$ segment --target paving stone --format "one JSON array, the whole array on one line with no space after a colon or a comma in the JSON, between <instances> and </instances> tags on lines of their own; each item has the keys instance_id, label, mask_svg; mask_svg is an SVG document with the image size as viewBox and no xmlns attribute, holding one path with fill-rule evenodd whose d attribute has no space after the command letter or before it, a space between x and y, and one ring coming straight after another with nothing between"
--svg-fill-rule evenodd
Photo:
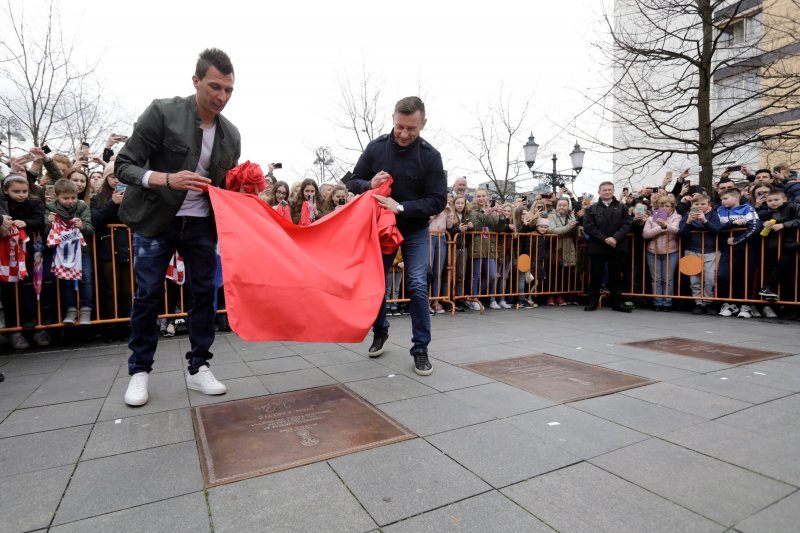
<instances>
[{"instance_id":1,"label":"paving stone","mask_svg":"<svg viewBox=\"0 0 800 533\"><path fill-rule=\"evenodd\" d=\"M318 368L313 368L276 374L272 374L257 376L271 393L277 393L336 384L335 380Z\"/></svg>"},{"instance_id":2,"label":"paving stone","mask_svg":"<svg viewBox=\"0 0 800 533\"><path fill-rule=\"evenodd\" d=\"M494 382L495 380L469 370L453 366L437 366L434 370L433 374L429 376L420 376L414 373L410 377L430 387L442 392L465 388Z\"/></svg>"},{"instance_id":3,"label":"paving stone","mask_svg":"<svg viewBox=\"0 0 800 533\"><path fill-rule=\"evenodd\" d=\"M78 371L80 372L89 370L89 371L105 367L113 367L116 369L123 365L127 366L128 358L128 354L107 354L97 356L74 358L64 361L59 370L60 373L70 373Z\"/></svg>"},{"instance_id":4,"label":"paving stone","mask_svg":"<svg viewBox=\"0 0 800 533\"><path fill-rule=\"evenodd\" d=\"M264 345L260 346L256 345L239 348L237 352L239 356L242 360L247 362L261 360L297 355L293 350L281 344L276 344L270 343L270 345Z\"/></svg>"},{"instance_id":5,"label":"paving stone","mask_svg":"<svg viewBox=\"0 0 800 533\"><path fill-rule=\"evenodd\" d=\"M348 383L348 388L355 392L370 403L377 405L390 402L437 393L435 390L405 376L401 375L395 375L392 377L385 377Z\"/></svg>"},{"instance_id":6,"label":"paving stone","mask_svg":"<svg viewBox=\"0 0 800 533\"><path fill-rule=\"evenodd\" d=\"M314 354L318 354L330 352L336 352L342 349L342 346L336 343L310 343L290 342L286 342L285 345L293 350L297 355Z\"/></svg>"},{"instance_id":7,"label":"paving stone","mask_svg":"<svg viewBox=\"0 0 800 533\"><path fill-rule=\"evenodd\" d=\"M591 459L592 463L614 474L723 525L732 526L737 522L794 491L793 487L687 449L656 439L652 439Z\"/></svg>"},{"instance_id":8,"label":"paving stone","mask_svg":"<svg viewBox=\"0 0 800 533\"><path fill-rule=\"evenodd\" d=\"M773 408L790 412L800 414L800 394L796 394L791 396L790 396L776 400L767 404L768 406Z\"/></svg>"},{"instance_id":9,"label":"paving stone","mask_svg":"<svg viewBox=\"0 0 800 533\"><path fill-rule=\"evenodd\" d=\"M321 368L348 363L358 362L362 362L366 360L366 357L352 351L343 349L335 352L330 352L319 354L304 354L302 357L312 365ZM366 353L366 348L363 352Z\"/></svg>"},{"instance_id":10,"label":"paving stone","mask_svg":"<svg viewBox=\"0 0 800 533\"><path fill-rule=\"evenodd\" d=\"M584 459L596 456L647 439L647 435L641 433L567 406L560 405L508 418L507 421L532 434L539 439L551 443Z\"/></svg>"},{"instance_id":11,"label":"paving stone","mask_svg":"<svg viewBox=\"0 0 800 533\"><path fill-rule=\"evenodd\" d=\"M203 486L195 442L173 444L130 453L80 462L77 468L55 518L54 525L62 524L199 491Z\"/></svg>"},{"instance_id":12,"label":"paving stone","mask_svg":"<svg viewBox=\"0 0 800 533\"><path fill-rule=\"evenodd\" d=\"M774 436L778 438L794 438L800 440L800 412L796 413L782 410L773 407L773 402L756 406L716 419L717 422L736 427L763 435Z\"/></svg>"},{"instance_id":13,"label":"paving stone","mask_svg":"<svg viewBox=\"0 0 800 533\"><path fill-rule=\"evenodd\" d=\"M425 436L487 421L494 419L492 415L478 410L454 398L441 394L434 394L380 405L380 409L418 435Z\"/></svg>"},{"instance_id":14,"label":"paving stone","mask_svg":"<svg viewBox=\"0 0 800 533\"><path fill-rule=\"evenodd\" d=\"M74 468L72 465L0 478L0 516L2 516L2 529L9 532L28 531L47 527L50 522Z\"/></svg>"},{"instance_id":15,"label":"paving stone","mask_svg":"<svg viewBox=\"0 0 800 533\"><path fill-rule=\"evenodd\" d=\"M39 374L51 374L57 371L63 364L65 360L51 361L44 361L34 362L30 361L25 357L18 357L1 366L0 370L5 376L7 380L12 377Z\"/></svg>"},{"instance_id":16,"label":"paving stone","mask_svg":"<svg viewBox=\"0 0 800 533\"><path fill-rule=\"evenodd\" d=\"M780 437L773 435L764 435L712 421L692 427L686 428L664 435L664 439L699 452L793 485L800 486L800 464L797 460L797 433L793 436Z\"/></svg>"},{"instance_id":17,"label":"paving stone","mask_svg":"<svg viewBox=\"0 0 800 533\"><path fill-rule=\"evenodd\" d=\"M126 453L179 442L194 440L194 433L190 411L186 409L181 409L125 418L97 423L92 431L82 457L84 461L91 459Z\"/></svg>"},{"instance_id":18,"label":"paving stone","mask_svg":"<svg viewBox=\"0 0 800 533\"><path fill-rule=\"evenodd\" d=\"M483 385L446 392L446 394L478 409L499 418L503 418L555 405L553 401L547 399L519 389L500 382L494 382Z\"/></svg>"},{"instance_id":19,"label":"paving stone","mask_svg":"<svg viewBox=\"0 0 800 533\"><path fill-rule=\"evenodd\" d=\"M269 374L285 372L310 368L313 366L300 356L291 356L286 357L255 361L246 363L255 375Z\"/></svg>"},{"instance_id":20,"label":"paving stone","mask_svg":"<svg viewBox=\"0 0 800 533\"><path fill-rule=\"evenodd\" d=\"M435 435L425 439L495 488L506 486L580 461L577 457L551 444L535 439L528 433L510 424L500 421L493 421Z\"/></svg>"},{"instance_id":21,"label":"paving stone","mask_svg":"<svg viewBox=\"0 0 800 533\"><path fill-rule=\"evenodd\" d=\"M56 430L0 439L0 476L8 476L77 463L92 428L91 424L77 427Z\"/></svg>"},{"instance_id":22,"label":"paving stone","mask_svg":"<svg viewBox=\"0 0 800 533\"><path fill-rule=\"evenodd\" d=\"M102 398L75 402L16 410L0 424L0 438L88 424L94 423L103 404Z\"/></svg>"},{"instance_id":23,"label":"paving stone","mask_svg":"<svg viewBox=\"0 0 800 533\"><path fill-rule=\"evenodd\" d=\"M716 418L751 406L751 403L670 383L657 383L651 385L623 391L622 394L681 411L710 419Z\"/></svg>"},{"instance_id":24,"label":"paving stone","mask_svg":"<svg viewBox=\"0 0 800 533\"><path fill-rule=\"evenodd\" d=\"M607 368L660 381L667 381L695 375L695 373L690 371L662 365L646 361L634 359L629 359L621 361L599 365Z\"/></svg>"},{"instance_id":25,"label":"paving stone","mask_svg":"<svg viewBox=\"0 0 800 533\"><path fill-rule=\"evenodd\" d=\"M362 361L324 367L323 371L338 381L345 383L387 376L394 373L394 371L382 365L375 362L362 360Z\"/></svg>"},{"instance_id":26,"label":"paving stone","mask_svg":"<svg viewBox=\"0 0 800 533\"><path fill-rule=\"evenodd\" d=\"M571 403L570 406L629 428L651 435L660 435L684 427L697 424L706 420L703 418L620 394L615 394Z\"/></svg>"},{"instance_id":27,"label":"paving stone","mask_svg":"<svg viewBox=\"0 0 800 533\"><path fill-rule=\"evenodd\" d=\"M270 391L264 385L257 376L251 376L235 379L226 379L224 382L228 389L227 393L220 395L206 395L201 392L192 390L188 391L191 405L194 406L225 402L241 399L268 395Z\"/></svg>"},{"instance_id":28,"label":"paving stone","mask_svg":"<svg viewBox=\"0 0 800 533\"><path fill-rule=\"evenodd\" d=\"M238 363L222 364L214 364L212 370L215 377L221 381L252 376L255 374L253 372L247 364L243 362Z\"/></svg>"},{"instance_id":29,"label":"paving stone","mask_svg":"<svg viewBox=\"0 0 800 533\"><path fill-rule=\"evenodd\" d=\"M788 363L784 363L770 360L710 374L712 376L716 375L727 376L735 380L792 392L800 392L800 367Z\"/></svg>"},{"instance_id":30,"label":"paving stone","mask_svg":"<svg viewBox=\"0 0 800 533\"><path fill-rule=\"evenodd\" d=\"M118 366L107 366L98 368L75 369L69 372L61 371L52 375L25 400L20 407L32 407L84 400L95 398L105 398L109 392L118 370Z\"/></svg>"},{"instance_id":31,"label":"paving stone","mask_svg":"<svg viewBox=\"0 0 800 533\"><path fill-rule=\"evenodd\" d=\"M422 439L415 439L337 458L328 462L377 523L381 526L488 491L490 487L473 474L456 463Z\"/></svg>"},{"instance_id":32,"label":"paving stone","mask_svg":"<svg viewBox=\"0 0 800 533\"><path fill-rule=\"evenodd\" d=\"M437 359L453 365L460 365L491 360L529 355L533 353L540 353L545 350L535 350L530 347L528 341L524 342L505 344L493 347L485 347L461 348L449 350L439 350L431 354ZM544 343L550 346L554 346L549 343Z\"/></svg>"},{"instance_id":33,"label":"paving stone","mask_svg":"<svg viewBox=\"0 0 800 533\"><path fill-rule=\"evenodd\" d=\"M375 528L375 523L363 509L342 482L326 463L318 463L269 475L209 489L209 499L215 533L250 531L308 532L313 531L366 532Z\"/></svg>"},{"instance_id":34,"label":"paving stone","mask_svg":"<svg viewBox=\"0 0 800 533\"><path fill-rule=\"evenodd\" d=\"M732 379L723 372L706 375L700 375L673 381L674 384L705 391L756 404L765 402L789 395L789 392Z\"/></svg>"},{"instance_id":35,"label":"paving stone","mask_svg":"<svg viewBox=\"0 0 800 533\"><path fill-rule=\"evenodd\" d=\"M7 376L2 385L2 394L0 394L0 411L9 411L18 407L35 390L45 381L49 378L49 374L36 374L34 375L12 376Z\"/></svg>"},{"instance_id":36,"label":"paving stone","mask_svg":"<svg viewBox=\"0 0 800 533\"><path fill-rule=\"evenodd\" d=\"M124 402L124 395L130 381L129 377L119 378L115 381L107 397L100 415L99 420L111 420L190 407L185 379L185 372L179 372L166 372L158 373L154 372L150 374L148 388L149 400L144 406L136 407L127 406Z\"/></svg>"},{"instance_id":37,"label":"paving stone","mask_svg":"<svg viewBox=\"0 0 800 533\"><path fill-rule=\"evenodd\" d=\"M49 530L53 533L134 533L193 532L210 532L208 511L203 491L185 495L106 514L55 527Z\"/></svg>"},{"instance_id":38,"label":"paving stone","mask_svg":"<svg viewBox=\"0 0 800 533\"><path fill-rule=\"evenodd\" d=\"M435 533L452 531L462 533L544 533L554 531L536 518L500 494L494 491L473 497L383 528L384 533Z\"/></svg>"},{"instance_id":39,"label":"paving stone","mask_svg":"<svg viewBox=\"0 0 800 533\"><path fill-rule=\"evenodd\" d=\"M736 529L743 533L758 533L762 532L779 533L796 533L800 519L800 491L798 491L783 499L769 507L749 517L736 525Z\"/></svg>"},{"instance_id":40,"label":"paving stone","mask_svg":"<svg viewBox=\"0 0 800 533\"><path fill-rule=\"evenodd\" d=\"M587 463L582 463L505 488L501 492L558 531L582 532L637 533L644 531L670 533L678 531L707 532L719 532L727 529L684 508Z\"/></svg>"}]
</instances>

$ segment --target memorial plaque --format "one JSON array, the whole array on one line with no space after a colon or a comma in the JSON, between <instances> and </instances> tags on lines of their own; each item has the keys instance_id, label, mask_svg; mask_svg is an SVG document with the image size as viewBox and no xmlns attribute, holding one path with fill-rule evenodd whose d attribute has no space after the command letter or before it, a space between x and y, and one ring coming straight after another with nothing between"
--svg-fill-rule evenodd
<instances>
[{"instance_id":1,"label":"memorial plaque","mask_svg":"<svg viewBox=\"0 0 800 533\"><path fill-rule=\"evenodd\" d=\"M568 402L600 396L653 383L656 381L560 357L542 354L500 360L467 364L464 367L507 384L527 391L557 402Z\"/></svg>"},{"instance_id":2,"label":"memorial plaque","mask_svg":"<svg viewBox=\"0 0 800 533\"><path fill-rule=\"evenodd\" d=\"M655 351L663 352L730 364L742 364L781 357L789 354L766 351L751 348L734 346L711 342L672 337L624 343L625 345L637 347Z\"/></svg>"},{"instance_id":3,"label":"memorial plaque","mask_svg":"<svg viewBox=\"0 0 800 533\"><path fill-rule=\"evenodd\" d=\"M206 488L320 461L354 452L413 438L415 435L383 414L341 385L329 386L197 407L192 410L196 438L201 457L201 465Z\"/></svg>"}]
</instances>

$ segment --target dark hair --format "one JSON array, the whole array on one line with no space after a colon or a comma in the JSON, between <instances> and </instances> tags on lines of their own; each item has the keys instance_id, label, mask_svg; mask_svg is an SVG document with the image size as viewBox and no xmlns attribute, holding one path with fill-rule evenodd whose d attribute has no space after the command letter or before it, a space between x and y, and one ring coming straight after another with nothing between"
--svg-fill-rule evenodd
<instances>
[{"instance_id":1,"label":"dark hair","mask_svg":"<svg viewBox=\"0 0 800 533\"><path fill-rule=\"evenodd\" d=\"M394 112L403 114L404 115L411 115L418 111L420 111L423 118L425 117L425 108L424 104L420 98L416 96L411 96L400 99L395 105Z\"/></svg>"},{"instance_id":2,"label":"dark hair","mask_svg":"<svg viewBox=\"0 0 800 533\"><path fill-rule=\"evenodd\" d=\"M108 181L108 175L103 180L103 181L98 191L94 197L95 207L100 208L104 207L111 199L114 192L115 192L115 188L112 188ZM114 175L112 172L109 176Z\"/></svg>"},{"instance_id":3,"label":"dark hair","mask_svg":"<svg viewBox=\"0 0 800 533\"><path fill-rule=\"evenodd\" d=\"M60 178L55 182L54 187L54 191L56 196L63 194L77 194L77 187L73 182L66 178Z\"/></svg>"},{"instance_id":4,"label":"dark hair","mask_svg":"<svg viewBox=\"0 0 800 533\"><path fill-rule=\"evenodd\" d=\"M786 193L783 189L773 188L768 192L767 196L768 196L780 195L786 197Z\"/></svg>"},{"instance_id":5,"label":"dark hair","mask_svg":"<svg viewBox=\"0 0 800 533\"><path fill-rule=\"evenodd\" d=\"M88 176L86 172L82 167L78 166L73 166L66 171L63 175L63 177L69 180L72 175L76 173L83 175L86 181L83 193L82 194L83 198L79 198L88 204L90 201L92 195L90 181ZM77 192L77 185L76 187L76 194Z\"/></svg>"},{"instance_id":6,"label":"dark hair","mask_svg":"<svg viewBox=\"0 0 800 533\"><path fill-rule=\"evenodd\" d=\"M303 204L306 200L304 194L304 190L307 186L312 185L314 186L315 190L314 200L318 208L322 208L321 203L321 199L319 191L319 187L315 180L310 178L308 178L303 180L300 186L298 197L294 199L294 202L290 201L291 212L296 225L300 219L301 211Z\"/></svg>"},{"instance_id":7,"label":"dark hair","mask_svg":"<svg viewBox=\"0 0 800 533\"><path fill-rule=\"evenodd\" d=\"M770 169L766 168L761 168L763 169L758 169L754 174L754 176L757 176L759 174L764 173L768 174L771 179L772 177L772 172Z\"/></svg>"},{"instance_id":8,"label":"dark hair","mask_svg":"<svg viewBox=\"0 0 800 533\"><path fill-rule=\"evenodd\" d=\"M717 183L717 187L722 183L733 182L733 180L728 177L722 177Z\"/></svg>"},{"instance_id":9,"label":"dark hair","mask_svg":"<svg viewBox=\"0 0 800 533\"><path fill-rule=\"evenodd\" d=\"M722 193L721 192L720 198L724 197L725 196L736 195L737 197L741 196L741 192L740 190L736 188L732 188L727 190Z\"/></svg>"},{"instance_id":10,"label":"dark hair","mask_svg":"<svg viewBox=\"0 0 800 533\"><path fill-rule=\"evenodd\" d=\"M23 183L29 187L28 179L23 176L19 174L15 173L10 173L2 180L2 188L4 192L7 192L9 188L12 183Z\"/></svg>"},{"instance_id":11,"label":"dark hair","mask_svg":"<svg viewBox=\"0 0 800 533\"><path fill-rule=\"evenodd\" d=\"M195 76L200 79L204 78L210 65L213 66L224 75L233 74L234 70L229 56L222 50L215 48L209 48L201 52L196 65Z\"/></svg>"}]
</instances>

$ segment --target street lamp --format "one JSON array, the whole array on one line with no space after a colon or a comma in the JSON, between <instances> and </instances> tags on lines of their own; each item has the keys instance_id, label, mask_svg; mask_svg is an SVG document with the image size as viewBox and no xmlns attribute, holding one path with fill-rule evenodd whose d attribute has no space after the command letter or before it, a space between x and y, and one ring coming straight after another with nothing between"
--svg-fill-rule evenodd
<instances>
[{"instance_id":1,"label":"street lamp","mask_svg":"<svg viewBox=\"0 0 800 533\"><path fill-rule=\"evenodd\" d=\"M19 141L22 142L26 139L20 132L21 124L16 117L12 116L7 117L3 116L0 116L0 130L4 130L6 135L8 150L9 151L8 156L11 157L11 140L12 136Z\"/></svg>"},{"instance_id":2,"label":"street lamp","mask_svg":"<svg viewBox=\"0 0 800 533\"><path fill-rule=\"evenodd\" d=\"M535 141L531 133L527 143L523 146L525 161L532 173L534 179L538 179L552 188L553 192L557 192L560 184L573 183L582 169L585 153L576 142L572 152L569 154L572 162L573 174L559 174L557 171L557 157L554 153L552 157L553 167L552 173L537 172L532 169L535 162L539 146Z\"/></svg>"}]
</instances>

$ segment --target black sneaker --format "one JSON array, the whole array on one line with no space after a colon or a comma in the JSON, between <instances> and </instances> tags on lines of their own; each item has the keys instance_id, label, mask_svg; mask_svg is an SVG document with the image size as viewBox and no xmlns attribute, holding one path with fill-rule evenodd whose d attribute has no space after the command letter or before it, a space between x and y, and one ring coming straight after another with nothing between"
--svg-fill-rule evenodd
<instances>
[{"instance_id":1,"label":"black sneaker","mask_svg":"<svg viewBox=\"0 0 800 533\"><path fill-rule=\"evenodd\" d=\"M692 314L696 315L700 315L704 314L705 308L704 310L704 306L700 305L695 305L691 311Z\"/></svg>"},{"instance_id":2,"label":"black sneaker","mask_svg":"<svg viewBox=\"0 0 800 533\"><path fill-rule=\"evenodd\" d=\"M596 301L591 301L587 303L588 304L584 307L584 311L590 312L591 311L596 311L598 308L598 302Z\"/></svg>"},{"instance_id":3,"label":"black sneaker","mask_svg":"<svg viewBox=\"0 0 800 533\"><path fill-rule=\"evenodd\" d=\"M432 374L433 370L432 366L429 360L428 355L426 350L422 349L423 350L418 350L412 353L414 359L415 369L415 373L422 376L427 376Z\"/></svg>"},{"instance_id":4,"label":"black sneaker","mask_svg":"<svg viewBox=\"0 0 800 533\"><path fill-rule=\"evenodd\" d=\"M389 338L388 334L375 334L371 345L368 350L368 355L373 358L381 355L384 351L384 344Z\"/></svg>"},{"instance_id":5,"label":"black sneaker","mask_svg":"<svg viewBox=\"0 0 800 533\"><path fill-rule=\"evenodd\" d=\"M4 376L1 372L0 374L0 382L3 382L4 380Z\"/></svg>"},{"instance_id":6,"label":"black sneaker","mask_svg":"<svg viewBox=\"0 0 800 533\"><path fill-rule=\"evenodd\" d=\"M631 313L634 308L634 303L626 301L620 304L612 306L612 309L615 311L627 313Z\"/></svg>"},{"instance_id":7,"label":"black sneaker","mask_svg":"<svg viewBox=\"0 0 800 533\"><path fill-rule=\"evenodd\" d=\"M765 299L771 300L775 300L779 299L779 295L777 294L772 290L768 287L763 287L759 292L759 296L760 296Z\"/></svg>"}]
</instances>

